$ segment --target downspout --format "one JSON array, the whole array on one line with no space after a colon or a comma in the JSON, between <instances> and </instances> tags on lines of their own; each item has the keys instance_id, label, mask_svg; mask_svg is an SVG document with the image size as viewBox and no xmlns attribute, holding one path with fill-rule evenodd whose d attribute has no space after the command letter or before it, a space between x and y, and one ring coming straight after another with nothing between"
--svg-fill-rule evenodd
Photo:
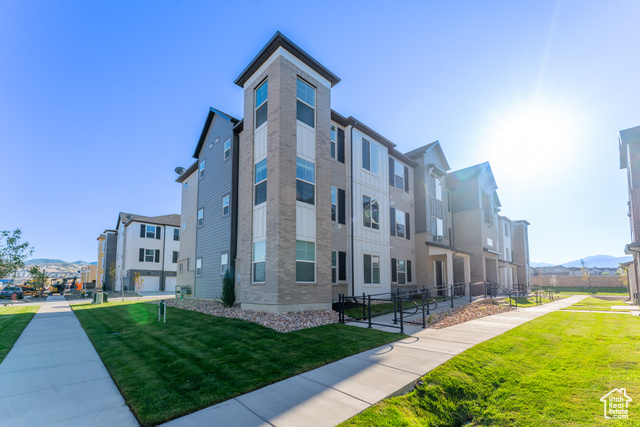
<instances>
[{"instance_id":1,"label":"downspout","mask_svg":"<svg viewBox=\"0 0 640 427\"><path fill-rule=\"evenodd\" d=\"M350 173L351 197L352 201L351 206L351 218L350 222L351 226L351 277L352 295L355 295L355 276L354 272L355 264L354 241L354 201L354 197L353 193L354 189L353 180L353 125L351 125L350 132L350 158L351 168Z\"/></svg>"},{"instance_id":2,"label":"downspout","mask_svg":"<svg viewBox=\"0 0 640 427\"><path fill-rule=\"evenodd\" d=\"M161 291L165 291L165 269L166 247L166 225L163 225L163 246L162 261L161 282Z\"/></svg>"}]
</instances>

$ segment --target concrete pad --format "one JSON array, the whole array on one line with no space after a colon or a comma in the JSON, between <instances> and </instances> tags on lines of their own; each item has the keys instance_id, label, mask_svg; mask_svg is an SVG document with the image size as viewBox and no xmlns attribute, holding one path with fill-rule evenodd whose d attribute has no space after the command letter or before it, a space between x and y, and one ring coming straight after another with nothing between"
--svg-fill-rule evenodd
<instances>
[{"instance_id":1,"label":"concrete pad","mask_svg":"<svg viewBox=\"0 0 640 427\"><path fill-rule=\"evenodd\" d=\"M274 426L283 427L295 427L312 424L319 427L325 426L332 427L364 410L370 406L367 402L362 401L330 388L300 376L296 376L236 398L239 402L258 416Z\"/></svg>"},{"instance_id":2,"label":"concrete pad","mask_svg":"<svg viewBox=\"0 0 640 427\"><path fill-rule=\"evenodd\" d=\"M40 333L43 331L37 331L31 334L31 331L23 331L23 333L16 344L24 345L37 344L49 344L53 349L58 348L64 348L69 345L84 343L91 345L90 341L82 329L77 327L81 329L73 332L68 331L57 333Z\"/></svg>"},{"instance_id":3,"label":"concrete pad","mask_svg":"<svg viewBox=\"0 0 640 427\"><path fill-rule=\"evenodd\" d=\"M211 426L218 425L223 425L226 427L269 427L269 424L248 409L235 399L232 399L221 403L173 420L161 425L161 426L174 427Z\"/></svg>"},{"instance_id":4,"label":"concrete pad","mask_svg":"<svg viewBox=\"0 0 640 427\"><path fill-rule=\"evenodd\" d=\"M395 345L415 348L417 349L456 355L474 346L474 344L464 343L427 338L423 336L414 336L395 342Z\"/></svg>"},{"instance_id":5,"label":"concrete pad","mask_svg":"<svg viewBox=\"0 0 640 427\"><path fill-rule=\"evenodd\" d=\"M45 357L55 360L57 354L70 350L78 350L86 348L86 342L78 341L71 343L67 343L63 346L56 347L52 347L50 343L38 343L24 344L17 342L16 343L0 366L3 365L9 356L16 357L21 357L31 355L49 355Z\"/></svg>"},{"instance_id":6,"label":"concrete pad","mask_svg":"<svg viewBox=\"0 0 640 427\"><path fill-rule=\"evenodd\" d=\"M0 375L16 372L27 371L31 371L39 369L51 369L59 364L63 364L65 369L69 369L69 365L68 361L73 361L74 364L99 359L96 354L94 349L84 346L74 349L64 349L55 353L50 357L44 357L38 353L8 358L5 359L0 366Z\"/></svg>"},{"instance_id":7,"label":"concrete pad","mask_svg":"<svg viewBox=\"0 0 640 427\"><path fill-rule=\"evenodd\" d=\"M393 344L384 346L358 354L353 357L372 363L376 363L412 373L421 376L451 358L451 354L418 349L405 346L397 346Z\"/></svg>"},{"instance_id":8,"label":"concrete pad","mask_svg":"<svg viewBox=\"0 0 640 427\"><path fill-rule=\"evenodd\" d=\"M459 332L471 334L480 338L488 339L492 338L501 334L502 332L493 328L490 329L482 326L465 323L466 324L461 324L452 326L447 328L440 329L441 331L445 331L449 333Z\"/></svg>"},{"instance_id":9,"label":"concrete pad","mask_svg":"<svg viewBox=\"0 0 640 427\"><path fill-rule=\"evenodd\" d=\"M419 375L402 371L353 357L349 357L303 374L301 376L359 399L372 404L390 396L399 390L413 384Z\"/></svg>"},{"instance_id":10,"label":"concrete pad","mask_svg":"<svg viewBox=\"0 0 640 427\"><path fill-rule=\"evenodd\" d=\"M441 329L437 330L428 330L414 335L423 338L427 338L469 344L478 344L492 338L484 335L480 335L470 332L452 331Z\"/></svg>"},{"instance_id":11,"label":"concrete pad","mask_svg":"<svg viewBox=\"0 0 640 427\"><path fill-rule=\"evenodd\" d=\"M135 427L139 426L138 422L128 409L126 406L119 406L79 416L72 418L68 418L58 422L51 423L46 425L48 427L84 427L92 425L96 426L105 427L111 426L116 427L124 426L125 427ZM99 419L99 423L95 421Z\"/></svg>"}]
</instances>

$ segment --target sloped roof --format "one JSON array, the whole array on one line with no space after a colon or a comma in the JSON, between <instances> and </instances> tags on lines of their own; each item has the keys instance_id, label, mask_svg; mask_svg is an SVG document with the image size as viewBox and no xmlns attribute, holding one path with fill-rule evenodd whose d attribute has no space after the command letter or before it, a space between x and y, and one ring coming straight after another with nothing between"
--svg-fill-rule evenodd
<instances>
[{"instance_id":1,"label":"sloped roof","mask_svg":"<svg viewBox=\"0 0 640 427\"><path fill-rule=\"evenodd\" d=\"M445 171L449 171L451 168L448 162L440 144L438 140L413 150L404 154L408 157L414 159L419 156L423 155L429 151L433 150L437 150L444 162Z\"/></svg>"},{"instance_id":2,"label":"sloped roof","mask_svg":"<svg viewBox=\"0 0 640 427\"><path fill-rule=\"evenodd\" d=\"M125 223L125 227L128 223L133 222L160 225L166 225L170 226L179 227L180 225L180 214L173 214L151 217L120 212L116 228L118 228L121 222Z\"/></svg>"},{"instance_id":3,"label":"sloped roof","mask_svg":"<svg viewBox=\"0 0 640 427\"><path fill-rule=\"evenodd\" d=\"M234 82L234 83L242 88L247 81L273 54L278 48L282 47L330 82L332 88L336 84L340 82L339 78L316 60L286 37L278 31L276 33L242 72Z\"/></svg>"},{"instance_id":4,"label":"sloped roof","mask_svg":"<svg viewBox=\"0 0 640 427\"><path fill-rule=\"evenodd\" d=\"M197 170L198 163L197 159L190 167L186 169L186 171L179 176L175 181L181 183L193 173Z\"/></svg>"},{"instance_id":5,"label":"sloped roof","mask_svg":"<svg viewBox=\"0 0 640 427\"><path fill-rule=\"evenodd\" d=\"M498 188L490 166L489 162L485 162L480 164L479 164L455 171L449 173L449 182L453 181L464 182L472 178L480 176L486 176L491 181L489 181L492 185L494 190Z\"/></svg>"},{"instance_id":6,"label":"sloped roof","mask_svg":"<svg viewBox=\"0 0 640 427\"><path fill-rule=\"evenodd\" d=\"M235 125L240 121L235 118L212 107L210 107L205 123L195 151L192 157L198 159L198 155L203 145L207 134L213 118L216 114L228 120Z\"/></svg>"},{"instance_id":7,"label":"sloped roof","mask_svg":"<svg viewBox=\"0 0 640 427\"><path fill-rule=\"evenodd\" d=\"M619 132L620 169L625 169L627 166L627 151L626 147L628 144L632 144L640 142L640 126L636 126Z\"/></svg>"}]
</instances>

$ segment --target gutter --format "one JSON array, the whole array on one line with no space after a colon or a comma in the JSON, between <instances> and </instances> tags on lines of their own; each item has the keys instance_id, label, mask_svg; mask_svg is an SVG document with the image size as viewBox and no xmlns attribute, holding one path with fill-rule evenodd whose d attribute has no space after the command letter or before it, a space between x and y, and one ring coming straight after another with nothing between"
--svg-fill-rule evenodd
<instances>
[{"instance_id":1,"label":"gutter","mask_svg":"<svg viewBox=\"0 0 640 427\"><path fill-rule=\"evenodd\" d=\"M166 285L165 280L165 269L166 247L166 225L164 225L163 228L163 246L162 261L161 282L162 291L164 292L165 290Z\"/></svg>"},{"instance_id":2,"label":"gutter","mask_svg":"<svg viewBox=\"0 0 640 427\"><path fill-rule=\"evenodd\" d=\"M354 206L354 198L353 193L354 189L353 178L353 126L351 126L350 131L350 139L349 143L350 147L350 158L351 168L350 173L351 177L350 181L351 189L351 196L352 200L351 207L351 222L350 220L351 228L351 275L352 295L355 295L354 268L355 261L354 246Z\"/></svg>"}]
</instances>

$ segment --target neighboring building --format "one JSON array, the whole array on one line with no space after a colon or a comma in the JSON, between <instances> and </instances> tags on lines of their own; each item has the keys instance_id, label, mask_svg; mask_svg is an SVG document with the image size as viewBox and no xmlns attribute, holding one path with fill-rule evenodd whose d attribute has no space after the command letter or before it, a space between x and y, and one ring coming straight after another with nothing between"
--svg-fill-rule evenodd
<instances>
[{"instance_id":1,"label":"neighboring building","mask_svg":"<svg viewBox=\"0 0 640 427\"><path fill-rule=\"evenodd\" d=\"M513 246L513 261L518 265L517 272L516 283L530 285L530 265L528 231L529 222L525 220L518 220L513 222L513 236L512 240Z\"/></svg>"},{"instance_id":2,"label":"neighboring building","mask_svg":"<svg viewBox=\"0 0 640 427\"><path fill-rule=\"evenodd\" d=\"M101 233L97 239L98 245L98 251L96 267L96 287L100 289L103 285L105 280L106 260L106 235Z\"/></svg>"},{"instance_id":3,"label":"neighboring building","mask_svg":"<svg viewBox=\"0 0 640 427\"><path fill-rule=\"evenodd\" d=\"M498 214L497 224L498 222L498 247L500 254L498 258L499 283L509 288L517 283L517 270L520 265L514 261L513 242L513 236L514 232L513 221L506 217Z\"/></svg>"},{"instance_id":4,"label":"neighboring building","mask_svg":"<svg viewBox=\"0 0 640 427\"><path fill-rule=\"evenodd\" d=\"M628 129L619 132L619 141L620 169L627 169L628 197L628 214L630 223L631 237L631 241L625 248L625 253L633 256L633 264L627 269L629 286L630 297L638 304L638 292L640 292L640 177L640 126Z\"/></svg>"},{"instance_id":5,"label":"neighboring building","mask_svg":"<svg viewBox=\"0 0 640 427\"><path fill-rule=\"evenodd\" d=\"M176 284L176 270L179 251L180 215L176 214L152 217L129 214L121 212L118 217L116 229L118 234L117 242L115 291L121 291L124 284L125 290L135 291L134 279L137 272L143 280L144 292L157 291L174 292Z\"/></svg>"},{"instance_id":6,"label":"neighboring building","mask_svg":"<svg viewBox=\"0 0 640 427\"><path fill-rule=\"evenodd\" d=\"M272 312L329 308L339 294L385 293L394 290L472 281L473 259L479 255L477 280L498 280L500 265L506 270L505 281L512 284L518 264L515 260L514 223L507 219L510 234L501 253L496 215L499 207L495 184L488 163L474 167L482 169L475 178L478 202L477 241L464 240L465 246L458 244L448 172L450 168L438 141L406 154L399 153L395 144L353 117L345 117L331 109L331 89L341 79L278 32L234 81L244 92L244 119L240 120L211 107L193 156L197 161L176 180L182 184L182 228L178 280L180 285L193 285L195 297L220 298L223 275L228 268L234 273L237 296L242 308ZM488 192L491 226L482 223L484 192ZM452 184L469 192L462 170ZM471 208L459 197L458 218ZM462 222L463 236L470 233Z\"/></svg>"},{"instance_id":7,"label":"neighboring building","mask_svg":"<svg viewBox=\"0 0 640 427\"><path fill-rule=\"evenodd\" d=\"M85 289L90 283L92 287L96 286L97 274L97 265L89 264L84 267L81 271L81 275L80 279L82 282Z\"/></svg>"},{"instance_id":8,"label":"neighboring building","mask_svg":"<svg viewBox=\"0 0 640 427\"><path fill-rule=\"evenodd\" d=\"M177 285L181 287L191 287L193 297L195 281L196 238L196 231L198 224L197 214L198 178L198 161L196 161L190 167L180 174L176 181L181 184L181 217L179 255L177 269Z\"/></svg>"},{"instance_id":9,"label":"neighboring building","mask_svg":"<svg viewBox=\"0 0 640 427\"><path fill-rule=\"evenodd\" d=\"M103 234L105 235L105 246L104 269L104 280L97 285L98 287L102 287L106 290L113 290L115 287L115 282L117 247L117 230L105 230Z\"/></svg>"}]
</instances>

